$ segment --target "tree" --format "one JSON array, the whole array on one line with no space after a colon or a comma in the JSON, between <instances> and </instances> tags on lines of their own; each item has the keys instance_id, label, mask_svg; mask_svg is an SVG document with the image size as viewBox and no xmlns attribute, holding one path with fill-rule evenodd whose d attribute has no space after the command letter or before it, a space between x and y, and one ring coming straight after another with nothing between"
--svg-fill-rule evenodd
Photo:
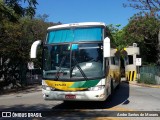
<instances>
[{"instance_id":1,"label":"tree","mask_svg":"<svg viewBox=\"0 0 160 120\"><path fill-rule=\"evenodd\" d=\"M160 5L160 0L128 0L129 4L124 4L124 7L131 7L135 9L137 9L146 14L149 13L149 15L157 17L158 15L159 17Z\"/></svg>"},{"instance_id":2,"label":"tree","mask_svg":"<svg viewBox=\"0 0 160 120\"><path fill-rule=\"evenodd\" d=\"M50 26L55 25L54 23L46 22L40 19L36 18L31 19L28 17L23 17L17 22L15 23L7 21L9 20L4 20L4 22L3 29L4 29L3 33L0 38L0 48L1 46L0 53L0 58L4 58L1 61L2 64L0 64L0 78L2 78L5 80L6 84L19 82L24 85L26 83L25 78L27 70L27 63L30 61L29 56L30 49L31 45L34 41L38 39L45 40L46 32L47 28ZM41 66L41 60L40 62L38 61L36 65L39 67Z\"/></svg>"},{"instance_id":3,"label":"tree","mask_svg":"<svg viewBox=\"0 0 160 120\"><path fill-rule=\"evenodd\" d=\"M134 42L138 43L138 44L140 48L141 54L144 62L151 63L156 63L158 59L157 56L158 50L157 52L158 44L158 35L160 26L160 22L157 18L149 16L138 16L136 15L131 18L128 25L124 28L125 32L125 38L128 42L128 44L132 44Z\"/></svg>"},{"instance_id":4,"label":"tree","mask_svg":"<svg viewBox=\"0 0 160 120\"><path fill-rule=\"evenodd\" d=\"M127 46L127 43L124 38L125 31L122 29L120 31L119 27L122 25L119 24L115 25L111 24L107 26L109 29L111 33L111 37L113 46L114 46L119 50L120 50Z\"/></svg>"},{"instance_id":5,"label":"tree","mask_svg":"<svg viewBox=\"0 0 160 120\"><path fill-rule=\"evenodd\" d=\"M26 16L30 16L31 19L34 16L37 3L36 0L0 0L0 49L0 63L1 61L0 68L0 79L3 79L5 85L9 84L11 82L15 84L16 81L20 79L22 80L22 76L24 75L22 70L24 70L25 66L25 62L26 62L24 58L26 57L26 53L24 51L26 50L27 46L26 41L24 41L21 39L23 27L21 27L20 21L19 21L21 17ZM28 5L26 7L22 7L21 3L23 2L22 1Z\"/></svg>"},{"instance_id":6,"label":"tree","mask_svg":"<svg viewBox=\"0 0 160 120\"><path fill-rule=\"evenodd\" d=\"M128 42L129 43L133 42L137 42L140 46L141 55L142 55L144 61L148 63L160 63L160 55L157 55L160 53L160 49L159 44L158 46L160 40L158 36L160 33L160 15L159 17L160 9L160 0L128 0L129 2L128 4L124 4L124 7L131 7L135 9L140 10L140 12L134 15L131 18L128 25L125 27L126 35L125 35Z\"/></svg>"},{"instance_id":7,"label":"tree","mask_svg":"<svg viewBox=\"0 0 160 120\"><path fill-rule=\"evenodd\" d=\"M23 6L19 3L22 3L22 0L0 0L0 16L1 20L6 19L10 20L8 21L13 21L13 22L17 21L20 17L26 16L30 16L32 18L35 14L36 5L39 4L35 1L37 0L23 0L24 3L29 4L25 7L21 7Z\"/></svg>"}]
</instances>

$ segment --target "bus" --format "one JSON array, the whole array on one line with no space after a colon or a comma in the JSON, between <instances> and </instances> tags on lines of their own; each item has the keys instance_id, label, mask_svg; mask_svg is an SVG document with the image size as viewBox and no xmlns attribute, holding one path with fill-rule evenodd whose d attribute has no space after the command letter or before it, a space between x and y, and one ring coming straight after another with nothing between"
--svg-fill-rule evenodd
<instances>
[{"instance_id":1,"label":"bus","mask_svg":"<svg viewBox=\"0 0 160 120\"><path fill-rule=\"evenodd\" d=\"M64 24L48 27L47 32L45 43L40 40L35 41L32 45L30 54L31 58L36 58L37 46L41 45L43 48L42 58L43 64L42 71L42 92L44 100L52 100L75 101L105 101L112 93L114 89L120 82L120 64L119 57L115 56L117 50L111 48L110 32L104 23L98 22L84 22L82 23L78 23Z\"/></svg>"}]
</instances>

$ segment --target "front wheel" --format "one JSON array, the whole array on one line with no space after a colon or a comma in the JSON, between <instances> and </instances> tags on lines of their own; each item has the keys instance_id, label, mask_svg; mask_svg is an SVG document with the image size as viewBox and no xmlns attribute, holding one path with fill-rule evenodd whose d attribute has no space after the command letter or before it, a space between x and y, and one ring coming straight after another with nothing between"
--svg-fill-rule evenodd
<instances>
[{"instance_id":1,"label":"front wheel","mask_svg":"<svg viewBox=\"0 0 160 120\"><path fill-rule=\"evenodd\" d=\"M111 79L110 86L110 96L112 96L114 91L113 85L113 81Z\"/></svg>"},{"instance_id":2,"label":"front wheel","mask_svg":"<svg viewBox=\"0 0 160 120\"><path fill-rule=\"evenodd\" d=\"M112 95L114 91L113 85L113 81L111 79L111 86L110 84L111 94L109 95Z\"/></svg>"},{"instance_id":3,"label":"front wheel","mask_svg":"<svg viewBox=\"0 0 160 120\"><path fill-rule=\"evenodd\" d=\"M114 89L113 88L113 81L111 79L110 84L109 93L110 91L110 93L107 99L109 101L113 100L112 99Z\"/></svg>"}]
</instances>

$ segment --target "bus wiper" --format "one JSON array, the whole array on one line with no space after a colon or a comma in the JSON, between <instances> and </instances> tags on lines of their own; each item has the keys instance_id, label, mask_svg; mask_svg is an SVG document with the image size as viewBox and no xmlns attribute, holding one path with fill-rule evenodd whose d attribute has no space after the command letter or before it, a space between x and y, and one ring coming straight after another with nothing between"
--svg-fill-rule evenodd
<instances>
[{"instance_id":1,"label":"bus wiper","mask_svg":"<svg viewBox=\"0 0 160 120\"><path fill-rule=\"evenodd\" d=\"M76 64L75 66L78 68L83 77L87 80L88 80L88 79L84 72L79 65L76 59L77 58L72 58ZM71 71L70 74L72 73Z\"/></svg>"},{"instance_id":2,"label":"bus wiper","mask_svg":"<svg viewBox=\"0 0 160 120\"><path fill-rule=\"evenodd\" d=\"M59 67L59 68L56 73L56 80L60 79L59 78L59 73L63 64L65 60L67 55L65 55L62 59L60 64Z\"/></svg>"}]
</instances>

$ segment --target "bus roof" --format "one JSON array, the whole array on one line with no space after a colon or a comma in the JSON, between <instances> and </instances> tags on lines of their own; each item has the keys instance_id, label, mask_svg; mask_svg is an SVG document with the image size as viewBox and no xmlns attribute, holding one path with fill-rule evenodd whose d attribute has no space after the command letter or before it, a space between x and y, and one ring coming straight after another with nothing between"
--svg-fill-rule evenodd
<instances>
[{"instance_id":1,"label":"bus roof","mask_svg":"<svg viewBox=\"0 0 160 120\"><path fill-rule=\"evenodd\" d=\"M90 26L106 26L105 23L101 22L84 22L80 23L76 23L64 24L52 26L47 29L48 30L58 29L62 28L66 28L77 27Z\"/></svg>"}]
</instances>

